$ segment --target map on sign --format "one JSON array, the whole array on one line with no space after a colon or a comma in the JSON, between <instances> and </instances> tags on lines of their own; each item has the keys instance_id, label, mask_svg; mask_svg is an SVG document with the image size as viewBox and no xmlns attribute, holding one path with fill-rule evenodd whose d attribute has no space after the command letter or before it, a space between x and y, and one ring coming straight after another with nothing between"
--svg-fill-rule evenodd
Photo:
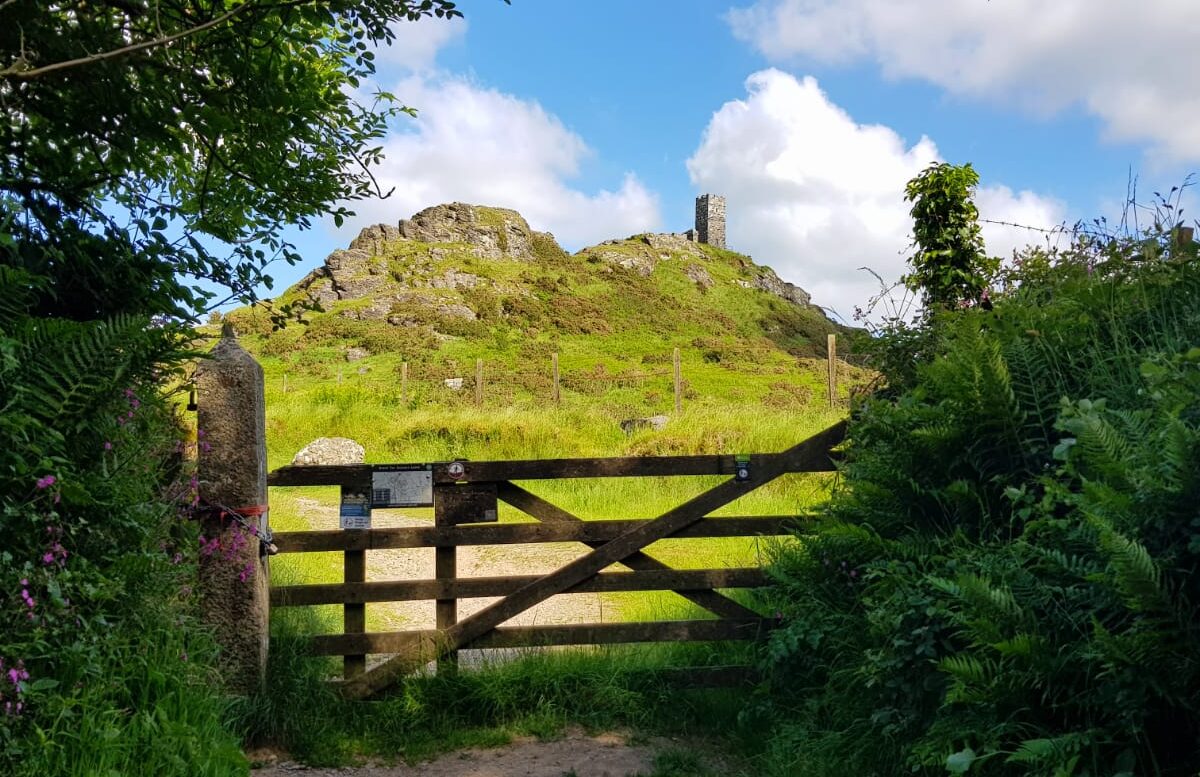
<instances>
[{"instance_id":1,"label":"map on sign","mask_svg":"<svg viewBox=\"0 0 1200 777\"><path fill-rule=\"evenodd\" d=\"M402 465L377 465L373 467L371 503L373 507L418 507L433 506L432 480L432 464L404 464Z\"/></svg>"}]
</instances>

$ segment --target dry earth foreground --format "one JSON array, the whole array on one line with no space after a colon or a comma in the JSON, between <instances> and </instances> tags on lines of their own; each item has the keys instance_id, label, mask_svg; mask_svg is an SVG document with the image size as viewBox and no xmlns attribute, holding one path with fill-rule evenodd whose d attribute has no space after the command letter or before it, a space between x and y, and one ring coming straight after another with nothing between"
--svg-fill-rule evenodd
<instances>
[{"instance_id":1,"label":"dry earth foreground","mask_svg":"<svg viewBox=\"0 0 1200 777\"><path fill-rule=\"evenodd\" d=\"M414 765L374 765L334 768L311 768L283 759L252 772L252 777L381 777L648 777L655 772L655 755L684 747L694 753L693 744L671 739L653 738L631 742L626 735L613 733L590 736L578 730L571 730L561 739L546 741L522 737L503 747L491 749L471 749L448 753L430 761ZM704 765L711 774L727 774L731 771L715 756L710 756ZM250 757L262 761L277 757L266 753L251 753Z\"/></svg>"}]
</instances>

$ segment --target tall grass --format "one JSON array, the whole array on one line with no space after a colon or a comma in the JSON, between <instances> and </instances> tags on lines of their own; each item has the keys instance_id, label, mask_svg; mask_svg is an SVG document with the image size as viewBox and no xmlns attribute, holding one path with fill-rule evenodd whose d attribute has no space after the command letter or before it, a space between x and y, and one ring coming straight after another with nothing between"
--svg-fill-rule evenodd
<instances>
[{"instance_id":1,"label":"tall grass","mask_svg":"<svg viewBox=\"0 0 1200 777\"><path fill-rule=\"evenodd\" d=\"M190 621L180 621L180 610L159 605L154 612L143 612L136 622L111 628L106 647L109 676L89 671L69 655L62 656L57 683L74 686L74 692L45 696L38 720L47 722L18 745L24 752L5 754L15 757L14 777L94 777L98 775L195 775L199 777L225 777L246 773L247 763L230 722L236 717L229 700L219 692L217 651L207 636Z\"/></svg>"},{"instance_id":2,"label":"tall grass","mask_svg":"<svg viewBox=\"0 0 1200 777\"><path fill-rule=\"evenodd\" d=\"M744 690L679 691L661 683L661 670L671 667L713 665L748 656L747 646L738 646L740 656L708 645L689 645L529 651L470 670L406 678L379 700L366 703L345 701L322 682L334 668L333 660L306 655L304 635L323 626L312 611L292 609L278 612L272 618L272 649L268 673L268 691L240 709L240 720L252 742L271 743L286 748L292 756L312 765L341 765L369 756L413 761L458 748L499 746L518 736L557 737L567 725L581 725L592 731L623 727L666 734L718 736L724 743L750 751L754 734L741 726L736 712L744 705Z\"/></svg>"}]
</instances>

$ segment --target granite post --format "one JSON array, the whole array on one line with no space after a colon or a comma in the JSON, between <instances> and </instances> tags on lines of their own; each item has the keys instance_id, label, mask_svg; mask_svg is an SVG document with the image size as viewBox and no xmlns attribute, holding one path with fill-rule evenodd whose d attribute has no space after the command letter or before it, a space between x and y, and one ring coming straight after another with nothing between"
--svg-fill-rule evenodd
<instances>
[{"instance_id":1,"label":"granite post","mask_svg":"<svg viewBox=\"0 0 1200 777\"><path fill-rule=\"evenodd\" d=\"M269 636L268 564L266 555L260 552L260 537L267 527L267 511L264 376L260 364L238 344L232 327L226 322L219 342L196 370L198 425L198 474L202 516L202 540L199 579L204 619L213 631L221 651L221 661L227 689L235 694L249 694L261 688L265 675ZM232 512L244 517L239 521Z\"/></svg>"}]
</instances>

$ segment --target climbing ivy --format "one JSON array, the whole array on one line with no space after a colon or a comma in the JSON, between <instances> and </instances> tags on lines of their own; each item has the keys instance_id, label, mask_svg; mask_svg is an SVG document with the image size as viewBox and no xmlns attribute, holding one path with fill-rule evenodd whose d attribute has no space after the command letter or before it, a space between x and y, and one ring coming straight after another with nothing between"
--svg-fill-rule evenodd
<instances>
[{"instance_id":1,"label":"climbing ivy","mask_svg":"<svg viewBox=\"0 0 1200 777\"><path fill-rule=\"evenodd\" d=\"M910 213L913 218L913 244L917 250L910 260L913 270L904 280L910 289L922 291L926 305L930 307L966 307L985 300L990 280L998 269L999 260L986 256L978 219L978 210L971 197L980 177L970 164L958 166L938 161L906 184L905 199L913 204Z\"/></svg>"}]
</instances>

